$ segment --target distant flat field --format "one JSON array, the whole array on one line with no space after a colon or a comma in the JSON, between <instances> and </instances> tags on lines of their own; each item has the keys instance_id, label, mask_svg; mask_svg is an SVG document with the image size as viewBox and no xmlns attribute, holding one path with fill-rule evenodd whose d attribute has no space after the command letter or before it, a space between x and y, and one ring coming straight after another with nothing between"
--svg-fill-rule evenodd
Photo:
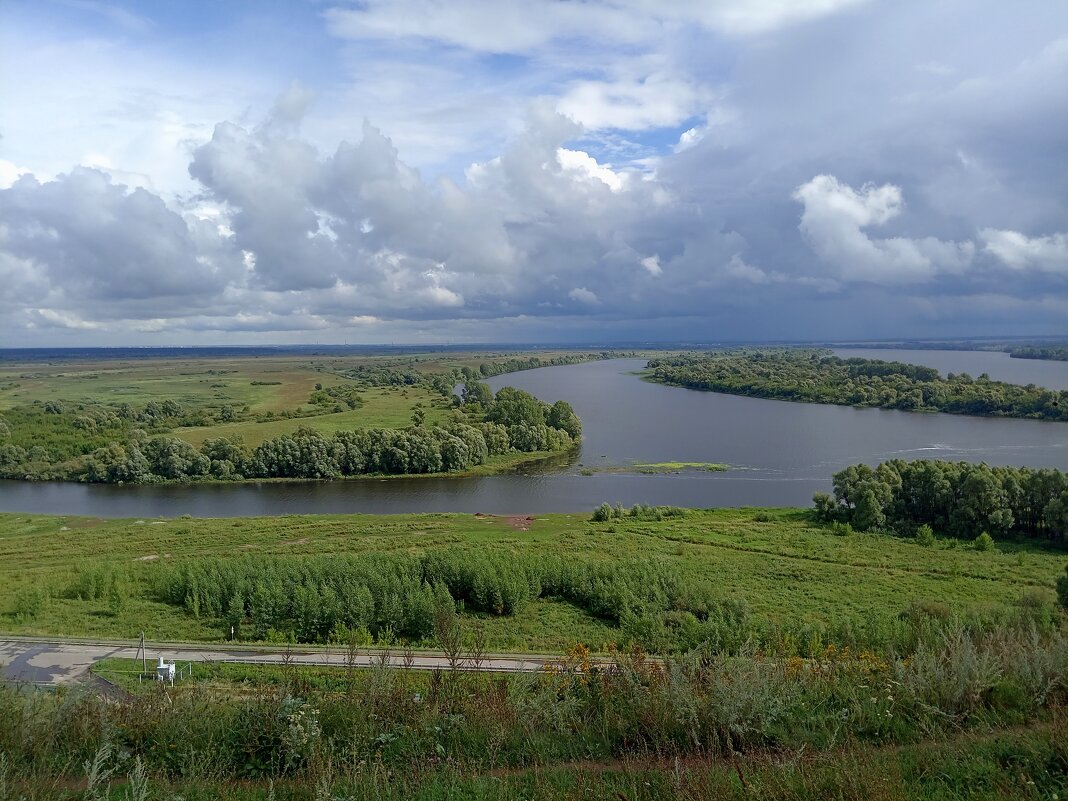
<instances>
[{"instance_id":1,"label":"distant flat field","mask_svg":"<svg viewBox=\"0 0 1068 801\"><path fill-rule=\"evenodd\" d=\"M188 406L231 404L237 406L249 405L252 412L280 411L295 408L306 402L317 381L328 386L345 380L314 370L307 357L268 358L251 357L236 359L164 359L88 362L7 364L0 368L0 408L47 400L113 404L126 402L139 407L150 401L173 400Z\"/></svg>"},{"instance_id":2,"label":"distant flat field","mask_svg":"<svg viewBox=\"0 0 1068 801\"><path fill-rule=\"evenodd\" d=\"M755 617L778 622L835 621L845 616L896 615L913 602L937 601L959 610L1008 606L1026 590L1053 597L1053 583L1068 563L1068 555L1028 545L1000 544L996 552L983 553L940 539L934 548L922 548L912 540L872 534L837 536L810 521L805 510L727 509L689 512L685 517L652 522L625 519L593 524L587 515L546 515L533 518L438 514L383 516L295 516L235 519L117 520L0 514L0 629L10 633L133 638L143 629L156 639L219 640L220 626L151 599L148 590L154 568L169 560L200 556L355 554L374 552L421 553L445 547L526 557L551 556L600 563L616 560L662 560L677 567L682 575L710 582L727 598L745 598ZM580 640L595 647L613 640L618 629L565 602L541 598L514 617L483 617L490 645L495 650L560 651ZM96 559L128 569L133 590L120 611L109 611L106 602L65 597L78 568ZM17 596L32 588L46 588L51 596L34 619L19 619L13 614Z\"/></svg>"},{"instance_id":3,"label":"distant flat field","mask_svg":"<svg viewBox=\"0 0 1068 801\"><path fill-rule=\"evenodd\" d=\"M328 386L348 382L332 372L364 364L408 362L421 372L433 373L466 366L476 370L481 363L534 356L547 360L578 351L553 350L521 353L502 351L459 353L416 353L394 356L321 357L304 355L225 358L79 360L46 362L0 362L0 409L46 400L111 404L125 402L137 405L170 399L186 405L248 405L253 413L296 409L307 402L316 382Z\"/></svg>"},{"instance_id":4,"label":"distant flat field","mask_svg":"<svg viewBox=\"0 0 1068 801\"><path fill-rule=\"evenodd\" d=\"M217 424L212 426L181 428L174 429L174 434L199 447L205 439L240 435L248 446L255 446L266 440L295 430L299 427L307 427L328 435L340 430L351 430L357 428L400 428L411 425L411 417L417 403L422 405L428 424L444 419L448 412L442 408L442 399L440 395L419 387L402 388L377 388L361 389L360 394L366 403L358 409L303 418L289 419L279 418L263 422L250 421ZM319 378L326 387L344 379L323 380L321 374Z\"/></svg>"}]
</instances>

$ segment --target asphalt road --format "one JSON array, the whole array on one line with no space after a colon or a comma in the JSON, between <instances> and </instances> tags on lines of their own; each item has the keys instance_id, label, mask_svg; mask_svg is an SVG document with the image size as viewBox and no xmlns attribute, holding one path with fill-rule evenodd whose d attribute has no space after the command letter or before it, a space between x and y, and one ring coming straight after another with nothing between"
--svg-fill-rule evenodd
<instances>
[{"instance_id":1,"label":"asphalt road","mask_svg":"<svg viewBox=\"0 0 1068 801\"><path fill-rule=\"evenodd\" d=\"M137 645L103 641L71 640L48 640L32 638L0 638L0 674L5 680L49 684L67 684L85 679L93 663L108 657L141 658ZM193 671L198 662L221 662L247 664L284 664L342 667L346 665L345 648L310 650L286 650L248 647L232 648L163 644L157 645L149 642L147 646L148 670L154 672L157 659L162 656L167 662L193 663ZM369 667L385 660L391 666L423 670L449 669L446 656L423 652L412 653L409 664L403 651L395 650L386 655L382 651L361 649L354 663L359 667ZM486 655L477 666L465 661L459 669L491 672L536 672L559 659L551 656Z\"/></svg>"}]
</instances>

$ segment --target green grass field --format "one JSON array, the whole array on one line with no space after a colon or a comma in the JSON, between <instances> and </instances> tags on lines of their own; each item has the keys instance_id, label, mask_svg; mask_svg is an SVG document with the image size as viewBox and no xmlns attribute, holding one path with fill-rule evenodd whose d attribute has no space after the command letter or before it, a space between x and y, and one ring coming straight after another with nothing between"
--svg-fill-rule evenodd
<instances>
[{"instance_id":1,"label":"green grass field","mask_svg":"<svg viewBox=\"0 0 1068 801\"><path fill-rule=\"evenodd\" d=\"M336 383L342 380L316 371L306 358L284 358L251 357L240 359L189 359L104 360L96 362L17 363L0 366L0 409L38 401L57 400L68 402L115 404L123 402L139 405L152 401L174 400L185 405L220 404L249 405L253 412L280 411L293 408L307 401L315 383Z\"/></svg>"},{"instance_id":2,"label":"green grass field","mask_svg":"<svg viewBox=\"0 0 1068 801\"><path fill-rule=\"evenodd\" d=\"M207 438L241 436L248 447L253 447L266 440L294 431L299 427L309 427L327 436L337 431L359 428L401 428L411 425L411 418L417 404L423 408L428 424L444 420L447 415L447 408L441 396L421 387L401 388L370 388L359 392L365 403L358 409L303 418L278 418L262 422L248 421L175 429L174 434L199 447Z\"/></svg>"},{"instance_id":3,"label":"green grass field","mask_svg":"<svg viewBox=\"0 0 1068 801\"><path fill-rule=\"evenodd\" d=\"M0 628L12 633L131 638L144 629L155 640L220 640L219 622L198 618L148 597L148 582L159 563L187 557L203 556L422 553L441 547L524 557L561 556L578 561L658 560L676 567L683 576L711 583L724 598L745 599L755 617L777 623L824 622L875 615L896 615L914 602L938 602L956 610L990 610L1012 605L1026 590L1052 600L1054 580L1065 571L1068 555L1027 544L1000 544L998 551L985 553L941 539L933 549L887 535L863 534L841 537L810 521L805 510L733 510L692 511L685 517L649 522L626 519L592 524L586 515L546 515L535 518L434 514L387 516L297 516L235 519L113 520L0 514ZM614 640L619 629L563 601L539 598L514 617L479 616L471 623L485 628L490 648L501 651L563 651L579 640L597 649ZM131 591L119 610L111 609L106 602L71 599L66 591L82 565L103 561L122 566L131 576ZM50 595L35 615L15 615L20 597L42 587Z\"/></svg>"}]
</instances>

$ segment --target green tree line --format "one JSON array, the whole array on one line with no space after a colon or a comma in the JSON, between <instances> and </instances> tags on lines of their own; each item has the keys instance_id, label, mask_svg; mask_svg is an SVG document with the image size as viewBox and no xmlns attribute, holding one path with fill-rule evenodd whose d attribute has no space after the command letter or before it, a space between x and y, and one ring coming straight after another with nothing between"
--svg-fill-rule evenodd
<instances>
[{"instance_id":1,"label":"green tree line","mask_svg":"<svg viewBox=\"0 0 1068 801\"><path fill-rule=\"evenodd\" d=\"M1062 544L1068 543L1068 475L1059 470L1018 467L991 467L985 464L928 460L890 460L874 468L864 464L851 466L833 475L834 494L816 493L814 500L817 517L824 521L846 523L859 530L884 529L911 536L926 526L929 531L970 540L985 533L995 539L1018 536L1042 539Z\"/></svg>"},{"instance_id":2,"label":"green tree line","mask_svg":"<svg viewBox=\"0 0 1068 801\"><path fill-rule=\"evenodd\" d=\"M1056 391L1030 385L1024 386L991 380L985 373L974 379L966 373L941 375L932 368L896 362L856 358L843 359L819 350L779 349L769 350L703 353L649 360L651 381L701 390L773 399L907 410L937 411L956 414L1068 421L1068 391Z\"/></svg>"},{"instance_id":3,"label":"green tree line","mask_svg":"<svg viewBox=\"0 0 1068 801\"><path fill-rule=\"evenodd\" d=\"M306 427L268 440L250 450L239 437L207 439L199 449L180 438L167 433L151 435L144 429L120 425L118 415L105 418L113 423L83 430L68 424L44 430L40 440L53 446L36 445L30 448L4 440L0 430L0 477L26 479L76 479L100 483L149 483L210 478L232 480L259 478L324 478L376 474L416 474L461 471L483 464L491 456L515 452L561 451L572 447L581 435L581 421L564 400L550 405L523 391L503 387L495 396L487 391L442 426L423 426L421 420L404 429L355 429L327 435ZM45 417L58 420L65 416L60 412Z\"/></svg>"}]
</instances>

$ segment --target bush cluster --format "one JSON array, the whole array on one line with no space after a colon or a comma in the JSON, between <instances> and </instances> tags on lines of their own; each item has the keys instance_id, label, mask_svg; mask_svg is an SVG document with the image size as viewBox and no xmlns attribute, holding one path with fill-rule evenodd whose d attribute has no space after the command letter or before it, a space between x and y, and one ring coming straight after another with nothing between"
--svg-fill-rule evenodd
<instances>
[{"instance_id":1,"label":"bush cluster","mask_svg":"<svg viewBox=\"0 0 1068 801\"><path fill-rule=\"evenodd\" d=\"M685 517L688 511L684 508L671 506L653 506L638 504L628 508L618 504L614 507L605 501L595 510L591 519L595 522L605 522L610 520L627 519L646 521L661 521L668 518L678 518Z\"/></svg>"},{"instance_id":2,"label":"bush cluster","mask_svg":"<svg viewBox=\"0 0 1068 801\"><path fill-rule=\"evenodd\" d=\"M901 534L916 534L921 544L932 545L934 532L972 540L979 538L976 548L989 551L987 540L1019 535L1065 543L1068 539L1068 476L1064 472L1045 468L990 467L985 464L923 460L912 461L892 460L873 468L863 464L849 467L833 476L834 496L817 492L814 499L816 517L827 523L847 523L857 530L891 530Z\"/></svg>"},{"instance_id":3,"label":"bush cluster","mask_svg":"<svg viewBox=\"0 0 1068 801\"><path fill-rule=\"evenodd\" d=\"M721 599L709 586L684 580L672 566L657 561L590 562L440 550L421 556L379 554L360 556L204 558L153 567L156 598L184 608L192 615L215 620L251 639L290 637L302 642L325 642L339 629L363 629L376 636L387 630L413 640L425 639L432 631L435 612L446 603L493 615L515 615L533 600L544 597L563 599L598 617L621 625L627 638L658 650L676 650L682 646L677 630L687 629L687 644L708 641L738 643L749 635L748 608L741 602Z\"/></svg>"}]
</instances>

